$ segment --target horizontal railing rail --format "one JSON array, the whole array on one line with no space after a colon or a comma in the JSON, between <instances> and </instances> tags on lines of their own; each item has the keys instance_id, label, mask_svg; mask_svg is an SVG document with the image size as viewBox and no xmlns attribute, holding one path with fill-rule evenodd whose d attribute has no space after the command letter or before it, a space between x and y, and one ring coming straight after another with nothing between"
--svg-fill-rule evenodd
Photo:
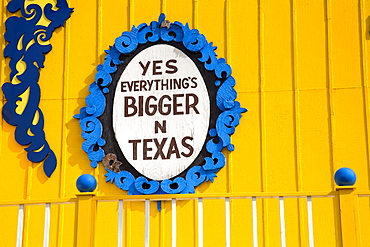
<instances>
[{"instance_id":1,"label":"horizontal railing rail","mask_svg":"<svg viewBox=\"0 0 370 247\"><path fill-rule=\"evenodd\" d=\"M48 199L30 200L24 200L6 201L0 201L0 207L14 206L21 205L35 205L52 204L60 204L71 203L75 203L79 200L76 198L67 198L63 199Z\"/></svg>"},{"instance_id":2,"label":"horizontal railing rail","mask_svg":"<svg viewBox=\"0 0 370 247\"><path fill-rule=\"evenodd\" d=\"M154 201L171 201L172 199L183 200L189 200L201 198L214 199L230 198L234 199L241 198L250 198L254 197L263 198L276 198L283 197L290 198L288 197L295 198L304 197L308 196L315 197L320 197L333 196L338 195L338 191L320 191L316 192L258 192L236 193L226 193L194 194L179 194L151 195L131 195L109 196L95 196L94 200L104 201L102 200L114 200L137 201L143 201L147 200Z\"/></svg>"},{"instance_id":3,"label":"horizontal railing rail","mask_svg":"<svg viewBox=\"0 0 370 247\"><path fill-rule=\"evenodd\" d=\"M172 199L181 200L189 200L201 198L210 199L219 199L228 198L232 199L243 198L250 198L254 197L263 198L277 198L281 197L290 198L295 198L311 196L312 197L322 197L333 196L338 195L338 191L329 191L323 192L259 192L237 193L223 193L201 194L180 194L152 195L130 195L108 196L94 196L92 200L101 201L113 201L117 200L132 201L143 201L147 200L154 201L171 201ZM24 200L20 200L0 201L0 207L8 206L27 205L40 205L48 203L55 204L70 203L74 203L78 201L78 197L72 198L50 199ZM359 195L366 196L370 196L370 191L355 191L354 194Z\"/></svg>"}]
</instances>

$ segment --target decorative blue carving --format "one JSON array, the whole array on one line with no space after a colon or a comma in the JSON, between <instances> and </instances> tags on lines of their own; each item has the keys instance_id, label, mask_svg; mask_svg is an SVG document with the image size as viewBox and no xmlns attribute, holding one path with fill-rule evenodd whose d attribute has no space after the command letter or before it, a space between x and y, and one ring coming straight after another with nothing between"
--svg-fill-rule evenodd
<instances>
[{"instance_id":1,"label":"decorative blue carving","mask_svg":"<svg viewBox=\"0 0 370 247\"><path fill-rule=\"evenodd\" d=\"M20 83L16 84L8 82L3 85L2 89L7 100L2 111L4 120L12 125L16 126L15 134L15 138L18 143L22 145L30 145L24 149L28 152L27 157L32 162L40 162L44 160L43 168L46 175L50 177L56 168L57 162L56 157L45 138L45 134L43 130L44 124L44 120L42 112L39 107L40 97L40 89L38 82L40 75L39 69L44 67L45 54L52 49L51 45L43 42L49 41L55 29L63 25L70 16L74 9L68 7L66 0L58 0L56 4L57 10L53 10L54 6L48 2L43 9L38 4L30 4L25 9L25 0L13 0L8 3L7 10L13 13L21 10L22 17L13 16L8 18L5 23L6 27L5 38L8 43L4 51L4 56L10 58L9 66L11 70L10 77L11 81L17 78ZM37 25L43 13L50 22L48 26ZM18 106L17 103L27 100L25 109L20 113L16 111ZM24 62L25 66L25 71L21 73L17 71L16 66L20 62ZM28 100L20 95L26 93L29 92Z\"/></svg>"},{"instance_id":2,"label":"decorative blue carving","mask_svg":"<svg viewBox=\"0 0 370 247\"><path fill-rule=\"evenodd\" d=\"M180 177L159 181L149 180L144 177L135 178L129 171L122 171L117 173L107 169L106 182L115 182L118 187L129 192L127 194L156 194L195 193L195 187L206 181L213 182L217 172L225 166L226 160L221 150L225 147L230 151L234 150L230 136L235 132L235 128L239 123L242 113L248 110L241 108L239 102L235 101L237 95L234 89L235 81L231 74L231 68L223 58L217 59L216 48L212 43L208 43L204 35L200 34L198 30L189 28L188 24L184 25L178 22L172 23L168 26L165 20L165 15L161 13L158 22L154 21L149 25L144 23L132 28L131 32L123 32L121 36L116 39L113 47L108 50L103 65L98 65L95 80L90 87L90 94L86 99L87 106L82 108L75 118L79 119L83 132L82 136L86 140L83 144L83 150L88 153L92 167L96 167L98 162L102 160L105 154L102 148L106 142L101 138L102 126L98 118L102 114L106 106L104 94L109 92L108 87L112 80L111 74L117 70L117 66L123 62L119 60L120 54L128 54L132 52L141 44L158 41L160 39L167 42L171 41L182 42L185 48L190 51L202 53L199 61L203 62L206 70L213 71L218 79L215 84L218 88L216 99L216 104L222 112L218 117L216 123L216 128L209 131L211 138L206 144L206 149L212 156L205 158L205 164L191 167L187 172L185 178Z\"/></svg>"},{"instance_id":3,"label":"decorative blue carving","mask_svg":"<svg viewBox=\"0 0 370 247\"><path fill-rule=\"evenodd\" d=\"M134 183L136 190L142 194L153 194L157 192L160 186L158 181L153 181L155 180L148 181L147 178L141 176L136 179Z\"/></svg>"},{"instance_id":4,"label":"decorative blue carving","mask_svg":"<svg viewBox=\"0 0 370 247\"><path fill-rule=\"evenodd\" d=\"M169 194L177 194L183 191L186 187L187 183L185 179L181 177L178 177L173 180L173 181L168 179L161 182L161 187L163 191Z\"/></svg>"}]
</instances>

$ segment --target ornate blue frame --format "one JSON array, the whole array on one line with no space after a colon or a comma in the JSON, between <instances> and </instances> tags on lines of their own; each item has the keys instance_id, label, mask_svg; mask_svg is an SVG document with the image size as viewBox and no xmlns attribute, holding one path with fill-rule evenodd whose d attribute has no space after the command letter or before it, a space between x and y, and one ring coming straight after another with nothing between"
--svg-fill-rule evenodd
<instances>
[{"instance_id":1,"label":"ornate blue frame","mask_svg":"<svg viewBox=\"0 0 370 247\"><path fill-rule=\"evenodd\" d=\"M16 126L15 135L15 140L22 145L30 145L24 149L28 152L27 157L32 162L40 162L44 160L43 168L46 175L50 177L56 168L57 162L56 157L45 138L44 128L44 120L42 112L39 106L41 89L38 83L40 75L39 69L44 67L45 54L49 52L53 47L49 44L42 43L50 40L55 29L63 25L70 16L74 9L68 7L66 0L58 0L56 4L57 10L53 10L54 6L50 3L46 4L43 9L36 3L25 6L25 0L13 0L8 3L7 8L9 12L13 12L21 11L22 17L13 16L8 18L5 23L6 27L5 38L8 43L4 51L4 57L10 57L9 67L11 68L10 79L11 81L16 78L21 82L19 84L8 82L1 87L7 100L2 110L3 118L10 124ZM27 100L25 109L21 113L17 113L17 102ZM43 13L50 21L48 26L37 25ZM20 74L16 67L17 63L22 61L26 66L25 71ZM28 99L21 96L29 89L29 95ZM21 40L21 48L18 46Z\"/></svg>"},{"instance_id":2,"label":"ornate blue frame","mask_svg":"<svg viewBox=\"0 0 370 247\"><path fill-rule=\"evenodd\" d=\"M89 87L90 94L86 99L86 107L81 108L80 113L74 116L80 121L80 125L83 131L82 136L85 140L82 146L83 150L88 154L92 167L96 168L98 163L105 155L102 147L106 143L102 136L103 125L98 119L103 113L107 104L104 94L109 92L108 86L113 82L111 75L117 70L117 66L124 62L119 60L120 54L129 54L136 50L139 44L161 40L168 42L172 41L181 42L187 50L194 52L200 52L202 56L199 60L203 63L206 70L213 71L218 79L214 84L219 87L216 96L216 105L223 112L217 117L216 128L209 131L209 135L213 138L206 143L206 149L211 155L205 158L205 165L197 165L190 168L185 177L178 177L161 181L149 180L142 176L136 178L129 172L124 170L117 173L107 169L106 182L115 183L120 189L128 191L128 194L176 194L195 193L195 187L206 181L213 182L217 172L225 166L226 160L224 155L221 151L225 147L230 151L234 151L234 146L231 142L230 136L235 132L235 128L239 123L242 113L248 111L241 107L239 102L235 101L237 94L234 89L235 81L231 74L231 68L223 58L217 58L213 44L207 42L205 36L196 29L190 29L188 24L184 25L179 22L169 24L165 19L163 12L157 21L153 21L148 25L144 23L137 27L133 26L132 30L124 32L115 41L114 45L107 50L104 63L97 66L97 71L94 82Z\"/></svg>"}]
</instances>

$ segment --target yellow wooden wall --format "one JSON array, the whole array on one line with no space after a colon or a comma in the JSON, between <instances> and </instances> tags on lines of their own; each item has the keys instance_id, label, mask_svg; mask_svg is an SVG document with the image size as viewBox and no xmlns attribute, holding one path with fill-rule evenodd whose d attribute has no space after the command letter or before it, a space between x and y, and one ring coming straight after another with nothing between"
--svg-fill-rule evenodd
<instances>
[{"instance_id":1,"label":"yellow wooden wall","mask_svg":"<svg viewBox=\"0 0 370 247\"><path fill-rule=\"evenodd\" d=\"M370 182L369 157L369 118L370 0L187 0L69 0L69 5L74 8L74 12L64 28L57 29L51 40L54 49L47 55L39 83L42 91L40 106L44 114L46 137L58 160L58 167L50 179L45 176L41 164L28 162L24 149L14 141L14 127L1 120L0 145L0 201L72 198L78 193L74 183L80 174L91 173L98 179L97 196L125 194L114 185L105 183L104 170L101 166L95 170L90 167L88 158L81 148L83 141L78 121L72 117L84 106L89 86L94 79L96 65L103 62L104 52L122 32L130 30L131 26L156 20L161 12L165 13L169 21L189 22L190 27L196 28L218 47L216 52L231 65L237 82L238 100L249 111L244 114L232 140L237 150L227 155L227 166L220 171L214 183L205 183L198 187L197 193L278 192L296 192L317 191L330 193L335 190L333 175L340 167L351 167L357 174L356 190L369 191ZM315 246L336 246L340 245L337 198L322 199L314 206ZM74 242L75 206L54 206L58 213L52 214L51 246L72 246ZM205 246L220 246L225 240L223 201L204 201L205 223ZM260 246L275 246L280 233L278 221L278 199L259 203ZM117 202L98 204L96 246L116 246ZM299 231L305 228L305 206L297 199L288 199L285 204L289 246L307 246L307 235ZM178 246L196 246L196 202L184 201L178 204ZM233 200L231 206L232 246L251 246L251 225L242 223L250 219L250 210L241 202ZM126 234L125 243L129 246L143 246L144 204L125 202ZM151 246L170 246L170 202L165 202L161 214L157 210L154 202L151 208ZM26 211L26 236L32 246L42 246L43 210L42 205ZM17 226L9 221L17 219L17 209L0 207L0 235L6 246L13 246ZM369 223L369 198L359 199L362 224ZM1 58L1 83L9 81L8 61ZM364 227L361 231L363 247L370 243L370 230ZM2 24L11 14L4 10L8 0L2 0L1 17ZM7 43L1 35L2 52ZM220 225L211 230L207 225ZM0 32L4 33L5 26L1 24ZM1 105L5 102L1 94Z\"/></svg>"}]
</instances>

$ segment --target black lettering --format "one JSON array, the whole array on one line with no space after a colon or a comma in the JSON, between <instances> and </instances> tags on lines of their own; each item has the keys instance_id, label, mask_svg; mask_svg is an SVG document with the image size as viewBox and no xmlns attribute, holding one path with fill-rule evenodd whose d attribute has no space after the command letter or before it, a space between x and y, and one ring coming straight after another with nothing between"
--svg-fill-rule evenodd
<instances>
[{"instance_id":1,"label":"black lettering","mask_svg":"<svg viewBox=\"0 0 370 247\"><path fill-rule=\"evenodd\" d=\"M166 120L163 120L161 125L158 121L155 121L155 131L156 135L158 133L158 129L160 129L162 133L166 133Z\"/></svg>"},{"instance_id":2,"label":"black lettering","mask_svg":"<svg viewBox=\"0 0 370 247\"><path fill-rule=\"evenodd\" d=\"M158 79L157 79L153 81L157 82L156 83L156 90L158 90L158 85L161 80L163 83L163 78L162 80Z\"/></svg>"},{"instance_id":3,"label":"black lettering","mask_svg":"<svg viewBox=\"0 0 370 247\"><path fill-rule=\"evenodd\" d=\"M135 105L136 101L134 97L130 96L126 96L124 100L124 115L125 117L129 117L134 116L137 112L137 107ZM133 110L133 112L131 113L129 113L129 108L132 108ZM131 100L131 103L129 103L129 100Z\"/></svg>"},{"instance_id":4,"label":"black lettering","mask_svg":"<svg viewBox=\"0 0 370 247\"><path fill-rule=\"evenodd\" d=\"M182 111L178 111L178 107L180 107L184 104L178 103L177 98L180 97L184 97L184 94L174 94L173 97L173 114L176 115L182 115L185 113Z\"/></svg>"},{"instance_id":5,"label":"black lettering","mask_svg":"<svg viewBox=\"0 0 370 247\"><path fill-rule=\"evenodd\" d=\"M181 79L173 79L174 87L174 89L181 89Z\"/></svg>"},{"instance_id":6,"label":"black lettering","mask_svg":"<svg viewBox=\"0 0 370 247\"><path fill-rule=\"evenodd\" d=\"M175 137L172 137L169 148L167 154L167 159L170 159L172 154L176 154L176 158L180 158L180 156L179 151L177 146Z\"/></svg>"},{"instance_id":7,"label":"black lettering","mask_svg":"<svg viewBox=\"0 0 370 247\"><path fill-rule=\"evenodd\" d=\"M126 88L125 87L126 82L127 84L130 82L126 81L122 81L121 84L121 92L127 92Z\"/></svg>"},{"instance_id":8,"label":"black lettering","mask_svg":"<svg viewBox=\"0 0 370 247\"><path fill-rule=\"evenodd\" d=\"M134 85L134 91L139 91L139 81L133 81Z\"/></svg>"},{"instance_id":9,"label":"black lettering","mask_svg":"<svg viewBox=\"0 0 370 247\"><path fill-rule=\"evenodd\" d=\"M172 63L176 63L177 61L174 59L170 59L172 60L168 60L166 63L166 67L172 70L166 70L165 72L169 74L173 74L177 72L178 70L179 69L175 66L170 64Z\"/></svg>"},{"instance_id":10,"label":"black lettering","mask_svg":"<svg viewBox=\"0 0 370 247\"><path fill-rule=\"evenodd\" d=\"M143 116L143 96L139 96L138 105L139 103L138 108L139 108L138 111L138 116Z\"/></svg>"},{"instance_id":11,"label":"black lettering","mask_svg":"<svg viewBox=\"0 0 370 247\"><path fill-rule=\"evenodd\" d=\"M165 80L166 83L165 84L163 79L162 78L161 90L168 90L168 79Z\"/></svg>"},{"instance_id":12,"label":"black lettering","mask_svg":"<svg viewBox=\"0 0 370 247\"><path fill-rule=\"evenodd\" d=\"M151 104L150 106L150 100L153 99L155 101L158 99L154 96L150 96L146 99L145 106L145 113L149 116L151 116L155 114L157 110L157 105L155 104ZM150 110L151 108L151 112Z\"/></svg>"},{"instance_id":13,"label":"black lettering","mask_svg":"<svg viewBox=\"0 0 370 247\"><path fill-rule=\"evenodd\" d=\"M185 157L189 157L193 154L194 150L192 146L190 144L186 143L186 140L188 140L192 141L193 139L193 137L187 136L182 139L182 143L183 147L187 148L190 151L188 152L190 153L186 154L183 152L181 152L181 155Z\"/></svg>"},{"instance_id":14,"label":"black lettering","mask_svg":"<svg viewBox=\"0 0 370 247\"><path fill-rule=\"evenodd\" d=\"M160 155L162 159L167 159L164 154L162 150L166 142L167 138L166 138L162 139L161 143L159 143L157 139L154 139L154 142L157 148L157 152L155 154L153 159L156 160Z\"/></svg>"},{"instance_id":15,"label":"black lettering","mask_svg":"<svg viewBox=\"0 0 370 247\"><path fill-rule=\"evenodd\" d=\"M147 145L148 142L152 142L153 139L144 139L143 142L143 160L152 160L152 157L149 157L147 153L149 152L147 151L152 151L152 148L148 148Z\"/></svg>"},{"instance_id":16,"label":"black lettering","mask_svg":"<svg viewBox=\"0 0 370 247\"><path fill-rule=\"evenodd\" d=\"M199 114L199 112L196 107L197 103L198 105L199 100L197 96L198 95L192 94L186 94L186 114L189 114L190 112L190 107L191 109L192 107L196 114ZM195 100L192 101L194 102L190 104L190 97L191 97Z\"/></svg>"},{"instance_id":17,"label":"black lettering","mask_svg":"<svg viewBox=\"0 0 370 247\"><path fill-rule=\"evenodd\" d=\"M138 140L129 140L128 142L133 144L133 160L137 160L137 144L142 142L141 141L140 139Z\"/></svg>"},{"instance_id":18,"label":"black lettering","mask_svg":"<svg viewBox=\"0 0 370 247\"><path fill-rule=\"evenodd\" d=\"M140 91L144 91L143 90L147 91L146 87L147 83L145 80L140 80Z\"/></svg>"},{"instance_id":19,"label":"black lettering","mask_svg":"<svg viewBox=\"0 0 370 247\"><path fill-rule=\"evenodd\" d=\"M130 92L132 92L133 86L133 81L129 82L127 84Z\"/></svg>"},{"instance_id":20,"label":"black lettering","mask_svg":"<svg viewBox=\"0 0 370 247\"><path fill-rule=\"evenodd\" d=\"M154 60L153 63L153 75L161 75L162 73L162 72L157 70L157 69L161 69L161 68L160 64L159 66L156 65L161 63L164 61L160 60Z\"/></svg>"},{"instance_id":21,"label":"black lettering","mask_svg":"<svg viewBox=\"0 0 370 247\"><path fill-rule=\"evenodd\" d=\"M163 102L165 98L169 100L170 101L171 101L171 97L168 95L163 95L160 99L158 105L158 110L160 114L165 115L169 115L171 111L171 104L163 104ZM166 107L167 109L167 111L164 111L163 108Z\"/></svg>"},{"instance_id":22,"label":"black lettering","mask_svg":"<svg viewBox=\"0 0 370 247\"><path fill-rule=\"evenodd\" d=\"M196 77L192 77L194 78L191 78L191 82L194 84L190 87L192 88L196 88L197 86L197 81L196 83L197 78Z\"/></svg>"},{"instance_id":23,"label":"black lettering","mask_svg":"<svg viewBox=\"0 0 370 247\"><path fill-rule=\"evenodd\" d=\"M143 65L141 61L139 61L140 66L142 67L143 71L142 75L145 75L149 67L150 63L150 61L147 62L145 66Z\"/></svg>"},{"instance_id":24,"label":"black lettering","mask_svg":"<svg viewBox=\"0 0 370 247\"><path fill-rule=\"evenodd\" d=\"M147 80L149 87L149 92L151 89L154 81L153 80L149 81L151 80Z\"/></svg>"},{"instance_id":25,"label":"black lettering","mask_svg":"<svg viewBox=\"0 0 370 247\"><path fill-rule=\"evenodd\" d=\"M182 85L183 89L187 89L189 87L188 78L183 78L182 83Z\"/></svg>"}]
</instances>

